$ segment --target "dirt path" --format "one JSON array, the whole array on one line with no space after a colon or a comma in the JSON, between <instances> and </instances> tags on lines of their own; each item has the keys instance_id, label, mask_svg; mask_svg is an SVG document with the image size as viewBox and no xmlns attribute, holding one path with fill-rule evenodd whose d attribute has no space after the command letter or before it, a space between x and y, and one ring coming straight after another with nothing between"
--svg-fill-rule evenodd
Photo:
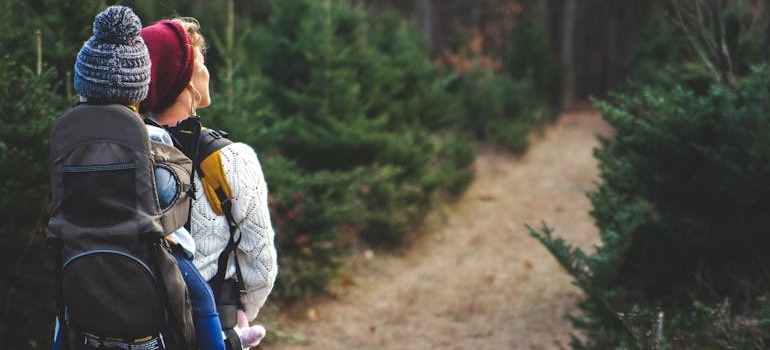
<instances>
[{"instance_id":1,"label":"dirt path","mask_svg":"<svg viewBox=\"0 0 770 350\"><path fill-rule=\"evenodd\" d=\"M598 172L591 150L598 144L595 135L609 133L609 127L593 112L577 112L564 116L534 141L526 156L518 158L492 150L480 150L477 159L477 178L462 199L453 205L439 210L430 218L425 235L405 253L389 255L364 254L355 258L345 285L335 289L336 297L304 308L300 317L285 317L268 326L279 336L278 344L264 344L261 349L278 350L305 349L557 349L556 343L567 345L571 328L562 315L574 308L579 292L548 252L528 234L523 225L527 223L538 228L543 219L568 241L587 247L598 242L597 231L588 213L590 205L585 193L594 188Z\"/></svg>"}]
</instances>

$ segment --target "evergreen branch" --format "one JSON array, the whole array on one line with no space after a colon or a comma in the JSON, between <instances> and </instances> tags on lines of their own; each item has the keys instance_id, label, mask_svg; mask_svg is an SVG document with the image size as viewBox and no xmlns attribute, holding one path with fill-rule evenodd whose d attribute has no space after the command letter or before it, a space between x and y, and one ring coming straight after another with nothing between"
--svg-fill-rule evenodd
<instances>
[{"instance_id":1,"label":"evergreen branch","mask_svg":"<svg viewBox=\"0 0 770 350\"><path fill-rule=\"evenodd\" d=\"M613 326L626 332L634 341L638 349L644 349L640 340L627 323L620 315L602 293L602 288L593 285L590 270L586 263L587 256L580 248L567 244L563 238L553 238L553 229L547 226L546 222L542 222L541 229L542 233L537 231L527 224L524 225L529 232L530 236L541 242L556 259L559 264L575 279L575 284L579 287L593 300L598 303L602 314L611 321Z\"/></svg>"}]
</instances>

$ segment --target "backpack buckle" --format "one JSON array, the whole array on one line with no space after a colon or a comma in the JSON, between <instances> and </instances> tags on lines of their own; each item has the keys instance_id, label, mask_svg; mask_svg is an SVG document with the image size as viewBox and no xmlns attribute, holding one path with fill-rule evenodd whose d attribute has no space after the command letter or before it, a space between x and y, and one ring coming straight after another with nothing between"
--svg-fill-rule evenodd
<instances>
[{"instance_id":1,"label":"backpack buckle","mask_svg":"<svg viewBox=\"0 0 770 350\"><path fill-rule=\"evenodd\" d=\"M222 130L217 130L209 129L209 132L214 139L226 138L228 135L228 133Z\"/></svg>"},{"instance_id":2,"label":"backpack buckle","mask_svg":"<svg viewBox=\"0 0 770 350\"><path fill-rule=\"evenodd\" d=\"M137 350L162 350L166 348L162 337L160 334L156 335L151 335L134 339L130 339L106 337L87 332L83 332L84 341L83 344L86 349L114 349Z\"/></svg>"}]
</instances>

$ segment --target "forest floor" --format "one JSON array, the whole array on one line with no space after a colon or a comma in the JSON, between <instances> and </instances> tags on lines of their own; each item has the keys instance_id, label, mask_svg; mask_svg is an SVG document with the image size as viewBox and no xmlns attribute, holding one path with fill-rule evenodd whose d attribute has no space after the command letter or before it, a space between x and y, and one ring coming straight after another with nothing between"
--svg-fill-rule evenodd
<instances>
[{"instance_id":1,"label":"forest floor","mask_svg":"<svg viewBox=\"0 0 770 350\"><path fill-rule=\"evenodd\" d=\"M519 157L487 147L479 148L476 161L476 178L465 194L456 202L437 209L429 218L418 239L403 251L392 253L363 252L352 257L343 277L332 289L332 295L282 312L281 316L267 321L271 341L259 348L273 350L337 349L490 349L558 349L559 345L567 347L572 328L564 315L575 310L581 292L546 249L527 233L525 223L538 229L543 221L555 229L554 234L590 251L599 241L598 232L589 213L591 206L586 194L595 188L599 173L592 149L598 145L597 134L610 135L611 129L595 111L577 111L564 115L541 132L533 135L529 152Z\"/></svg>"}]
</instances>

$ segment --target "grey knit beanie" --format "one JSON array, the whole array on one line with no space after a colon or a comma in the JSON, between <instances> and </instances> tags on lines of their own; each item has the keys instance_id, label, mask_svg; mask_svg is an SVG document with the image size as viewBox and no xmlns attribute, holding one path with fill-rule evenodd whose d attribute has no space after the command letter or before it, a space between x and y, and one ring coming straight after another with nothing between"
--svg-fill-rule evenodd
<instances>
[{"instance_id":1,"label":"grey knit beanie","mask_svg":"<svg viewBox=\"0 0 770 350\"><path fill-rule=\"evenodd\" d=\"M77 57L75 64L74 87L78 94L89 99L126 104L141 101L146 97L150 80L150 60L147 48L140 34L142 26L140 20L130 8L123 6L111 6L96 16L93 25L93 35L82 47Z\"/></svg>"}]
</instances>

